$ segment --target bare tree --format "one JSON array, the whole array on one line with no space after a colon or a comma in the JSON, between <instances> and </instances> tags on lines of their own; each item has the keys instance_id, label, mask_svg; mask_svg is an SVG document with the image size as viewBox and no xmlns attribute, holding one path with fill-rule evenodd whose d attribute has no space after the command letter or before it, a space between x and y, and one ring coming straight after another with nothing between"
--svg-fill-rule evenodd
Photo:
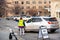
<instances>
[{"instance_id":1,"label":"bare tree","mask_svg":"<svg viewBox=\"0 0 60 40\"><path fill-rule=\"evenodd\" d=\"M20 15L22 11L21 6L17 4L16 6L15 4L13 9L12 7L12 12L16 15Z\"/></svg>"},{"instance_id":2,"label":"bare tree","mask_svg":"<svg viewBox=\"0 0 60 40\"><path fill-rule=\"evenodd\" d=\"M4 16L6 11L6 1L4 0L0 0L0 17Z\"/></svg>"},{"instance_id":3,"label":"bare tree","mask_svg":"<svg viewBox=\"0 0 60 40\"><path fill-rule=\"evenodd\" d=\"M29 9L27 12L32 16L36 16L37 14L37 10L35 9Z\"/></svg>"}]
</instances>

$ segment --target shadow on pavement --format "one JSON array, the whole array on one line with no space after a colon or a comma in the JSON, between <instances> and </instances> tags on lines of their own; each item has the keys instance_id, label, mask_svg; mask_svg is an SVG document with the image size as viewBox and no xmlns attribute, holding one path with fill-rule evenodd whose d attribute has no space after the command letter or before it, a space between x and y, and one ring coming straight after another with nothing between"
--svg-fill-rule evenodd
<instances>
[{"instance_id":1,"label":"shadow on pavement","mask_svg":"<svg viewBox=\"0 0 60 40\"><path fill-rule=\"evenodd\" d=\"M39 33L36 31L25 31L25 33Z\"/></svg>"}]
</instances>

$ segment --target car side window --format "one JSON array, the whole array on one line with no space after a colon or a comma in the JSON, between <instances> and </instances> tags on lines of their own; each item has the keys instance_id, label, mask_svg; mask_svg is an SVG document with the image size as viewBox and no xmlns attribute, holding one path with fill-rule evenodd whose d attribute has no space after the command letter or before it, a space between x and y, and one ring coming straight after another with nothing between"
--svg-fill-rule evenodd
<instances>
[{"instance_id":1,"label":"car side window","mask_svg":"<svg viewBox=\"0 0 60 40\"><path fill-rule=\"evenodd\" d=\"M43 20L40 18L32 18L32 22L41 22Z\"/></svg>"},{"instance_id":2,"label":"car side window","mask_svg":"<svg viewBox=\"0 0 60 40\"><path fill-rule=\"evenodd\" d=\"M30 19L26 22L29 23L33 21Z\"/></svg>"}]
</instances>

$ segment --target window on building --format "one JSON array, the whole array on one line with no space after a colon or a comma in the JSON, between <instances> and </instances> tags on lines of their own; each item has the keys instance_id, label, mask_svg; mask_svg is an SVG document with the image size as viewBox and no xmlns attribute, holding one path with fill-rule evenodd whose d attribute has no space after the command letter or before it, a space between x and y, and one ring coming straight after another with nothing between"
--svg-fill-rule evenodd
<instances>
[{"instance_id":1,"label":"window on building","mask_svg":"<svg viewBox=\"0 0 60 40\"><path fill-rule=\"evenodd\" d=\"M36 1L32 1L33 4L36 4Z\"/></svg>"},{"instance_id":2,"label":"window on building","mask_svg":"<svg viewBox=\"0 0 60 40\"><path fill-rule=\"evenodd\" d=\"M23 0L21 3L22 4L24 4Z\"/></svg>"},{"instance_id":3,"label":"window on building","mask_svg":"<svg viewBox=\"0 0 60 40\"><path fill-rule=\"evenodd\" d=\"M51 1L48 2L51 3Z\"/></svg>"},{"instance_id":4,"label":"window on building","mask_svg":"<svg viewBox=\"0 0 60 40\"><path fill-rule=\"evenodd\" d=\"M15 14L19 14L19 12L15 12Z\"/></svg>"},{"instance_id":5,"label":"window on building","mask_svg":"<svg viewBox=\"0 0 60 40\"><path fill-rule=\"evenodd\" d=\"M24 12L22 12L22 15L24 15Z\"/></svg>"},{"instance_id":6,"label":"window on building","mask_svg":"<svg viewBox=\"0 0 60 40\"><path fill-rule=\"evenodd\" d=\"M18 1L15 1L15 4L18 4Z\"/></svg>"},{"instance_id":7,"label":"window on building","mask_svg":"<svg viewBox=\"0 0 60 40\"><path fill-rule=\"evenodd\" d=\"M39 11L39 13L42 13L42 11Z\"/></svg>"},{"instance_id":8,"label":"window on building","mask_svg":"<svg viewBox=\"0 0 60 40\"><path fill-rule=\"evenodd\" d=\"M43 13L46 14L46 12Z\"/></svg>"},{"instance_id":9,"label":"window on building","mask_svg":"<svg viewBox=\"0 0 60 40\"><path fill-rule=\"evenodd\" d=\"M39 9L43 7L39 6L38 9L39 7Z\"/></svg>"},{"instance_id":10,"label":"window on building","mask_svg":"<svg viewBox=\"0 0 60 40\"><path fill-rule=\"evenodd\" d=\"M15 14L19 14L19 7L15 7L15 11L14 9L15 13Z\"/></svg>"},{"instance_id":11,"label":"window on building","mask_svg":"<svg viewBox=\"0 0 60 40\"><path fill-rule=\"evenodd\" d=\"M44 4L46 4L46 1L44 1Z\"/></svg>"},{"instance_id":12,"label":"window on building","mask_svg":"<svg viewBox=\"0 0 60 40\"><path fill-rule=\"evenodd\" d=\"M23 9L24 9L24 6L20 7Z\"/></svg>"},{"instance_id":13,"label":"window on building","mask_svg":"<svg viewBox=\"0 0 60 40\"><path fill-rule=\"evenodd\" d=\"M50 8L51 8L50 4L49 7Z\"/></svg>"},{"instance_id":14,"label":"window on building","mask_svg":"<svg viewBox=\"0 0 60 40\"><path fill-rule=\"evenodd\" d=\"M38 4L42 4L42 2L40 1L38 1Z\"/></svg>"},{"instance_id":15,"label":"window on building","mask_svg":"<svg viewBox=\"0 0 60 40\"><path fill-rule=\"evenodd\" d=\"M26 4L30 4L30 1L26 1Z\"/></svg>"},{"instance_id":16,"label":"window on building","mask_svg":"<svg viewBox=\"0 0 60 40\"><path fill-rule=\"evenodd\" d=\"M48 0L43 0L46 1Z\"/></svg>"},{"instance_id":17,"label":"window on building","mask_svg":"<svg viewBox=\"0 0 60 40\"><path fill-rule=\"evenodd\" d=\"M44 6L44 8L47 8L47 6Z\"/></svg>"},{"instance_id":18,"label":"window on building","mask_svg":"<svg viewBox=\"0 0 60 40\"><path fill-rule=\"evenodd\" d=\"M48 3L47 2L47 0L44 0L44 4Z\"/></svg>"},{"instance_id":19,"label":"window on building","mask_svg":"<svg viewBox=\"0 0 60 40\"><path fill-rule=\"evenodd\" d=\"M50 10L49 13L51 13Z\"/></svg>"},{"instance_id":20,"label":"window on building","mask_svg":"<svg viewBox=\"0 0 60 40\"><path fill-rule=\"evenodd\" d=\"M48 13L44 12L44 16L48 15L46 14Z\"/></svg>"},{"instance_id":21,"label":"window on building","mask_svg":"<svg viewBox=\"0 0 60 40\"><path fill-rule=\"evenodd\" d=\"M25 7L28 9L30 9L30 6Z\"/></svg>"},{"instance_id":22,"label":"window on building","mask_svg":"<svg viewBox=\"0 0 60 40\"><path fill-rule=\"evenodd\" d=\"M59 19L60 17L60 11L59 13Z\"/></svg>"},{"instance_id":23,"label":"window on building","mask_svg":"<svg viewBox=\"0 0 60 40\"><path fill-rule=\"evenodd\" d=\"M34 9L36 9L36 6L31 7Z\"/></svg>"}]
</instances>

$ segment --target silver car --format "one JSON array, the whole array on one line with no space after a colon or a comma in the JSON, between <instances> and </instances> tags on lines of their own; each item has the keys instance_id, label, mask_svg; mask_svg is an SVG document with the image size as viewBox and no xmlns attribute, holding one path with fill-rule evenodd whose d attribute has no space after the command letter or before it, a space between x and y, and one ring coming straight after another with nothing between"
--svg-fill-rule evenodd
<instances>
[{"instance_id":1,"label":"silver car","mask_svg":"<svg viewBox=\"0 0 60 40\"><path fill-rule=\"evenodd\" d=\"M49 33L50 32L55 32L58 28L59 30L59 24L56 18L54 17L33 17L26 22L25 23L26 27L25 28L26 31L38 31L40 26L42 26L42 25L47 27Z\"/></svg>"}]
</instances>

